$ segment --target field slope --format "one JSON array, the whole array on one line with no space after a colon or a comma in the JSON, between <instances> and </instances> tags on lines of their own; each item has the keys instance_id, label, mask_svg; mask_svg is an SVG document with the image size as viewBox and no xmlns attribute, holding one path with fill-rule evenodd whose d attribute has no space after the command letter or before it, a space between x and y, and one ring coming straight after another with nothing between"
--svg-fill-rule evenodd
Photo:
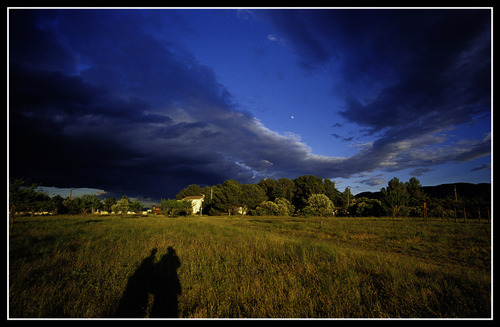
<instances>
[{"instance_id":1,"label":"field slope","mask_svg":"<svg viewBox=\"0 0 500 327\"><path fill-rule=\"evenodd\" d=\"M125 218L87 215L27 218L16 218L9 239L9 318L53 317L100 318L127 317L149 317L210 318L221 317L270 318L412 317L491 318L491 228L488 224L430 221L426 223L408 218L396 220L381 218L328 218L236 217L201 217L175 218L153 217Z\"/></svg>"}]
</instances>

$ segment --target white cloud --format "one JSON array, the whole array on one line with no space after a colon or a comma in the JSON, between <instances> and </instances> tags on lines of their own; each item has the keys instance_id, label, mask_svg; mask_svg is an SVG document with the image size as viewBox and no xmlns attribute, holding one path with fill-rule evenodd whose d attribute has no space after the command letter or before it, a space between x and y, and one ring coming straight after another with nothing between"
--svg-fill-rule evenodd
<instances>
[{"instance_id":1,"label":"white cloud","mask_svg":"<svg viewBox=\"0 0 500 327\"><path fill-rule=\"evenodd\" d=\"M278 40L277 36L273 34L269 34L267 37L268 40L273 42L277 42Z\"/></svg>"}]
</instances>

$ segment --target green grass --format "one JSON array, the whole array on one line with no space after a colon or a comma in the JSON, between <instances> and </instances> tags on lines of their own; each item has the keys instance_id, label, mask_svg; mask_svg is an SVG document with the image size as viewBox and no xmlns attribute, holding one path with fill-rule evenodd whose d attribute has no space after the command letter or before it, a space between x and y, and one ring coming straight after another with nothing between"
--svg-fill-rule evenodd
<instances>
[{"instance_id":1,"label":"green grass","mask_svg":"<svg viewBox=\"0 0 500 327\"><path fill-rule=\"evenodd\" d=\"M125 314L152 318L159 306L172 307L179 318L243 317L247 318L372 317L491 317L491 226L484 223L457 224L453 222L430 221L426 223L412 219L399 219L394 226L391 218L322 218L244 217L204 217L172 218L156 217L124 218L86 215L27 218L15 218L9 241L9 314L11 318L48 317L116 317ZM174 249L181 263L178 269L172 268L169 247ZM175 283L180 283L181 295L173 291Z\"/></svg>"}]
</instances>

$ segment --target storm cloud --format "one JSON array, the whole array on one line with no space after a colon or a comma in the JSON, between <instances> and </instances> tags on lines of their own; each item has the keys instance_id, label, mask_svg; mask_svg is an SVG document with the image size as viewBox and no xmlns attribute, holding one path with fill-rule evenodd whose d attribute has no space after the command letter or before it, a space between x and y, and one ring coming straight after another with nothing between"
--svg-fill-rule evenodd
<instances>
[{"instance_id":1,"label":"storm cloud","mask_svg":"<svg viewBox=\"0 0 500 327\"><path fill-rule=\"evenodd\" d=\"M343 107L335 109L347 122L360 126L360 131L374 136L375 140L352 157L346 158L336 170L337 176L347 177L357 172L370 171L381 168L389 171L410 168L423 168L445 162L470 160L491 154L491 140L489 134L482 135L480 139L454 141L452 136L455 126L462 124L472 124L491 116L491 12L487 10L436 10L432 9L370 10L342 10L270 11L256 14L273 23L295 51L298 63L308 69L329 69L332 75L333 92L344 99ZM343 140L350 140L335 133L330 135Z\"/></svg>"},{"instance_id":2,"label":"storm cloud","mask_svg":"<svg viewBox=\"0 0 500 327\"><path fill-rule=\"evenodd\" d=\"M10 175L15 176L27 176L44 185L52 186L93 187L133 196L158 197L174 194L181 188L191 183L215 184L231 178L247 182L266 175L271 163L273 168L278 167L281 173L299 174L311 159L310 149L295 138L270 131L251 115L237 109L228 91L217 82L214 72L209 68L200 64L179 46L163 42L146 33L134 15L123 15L119 21L113 13L89 11L39 11L24 10L12 12L10 59ZM36 42L25 42L30 36Z\"/></svg>"},{"instance_id":3,"label":"storm cloud","mask_svg":"<svg viewBox=\"0 0 500 327\"><path fill-rule=\"evenodd\" d=\"M332 91L345 99L345 107L338 112L347 121L380 136L351 157L329 157L317 155L297 136L272 131L239 105L211 67L201 64L164 25L175 16L168 11L86 10L9 10L9 174L14 177L27 177L47 186L70 187L94 187L119 194L155 198L171 196L189 184L212 185L231 178L243 182L256 182L262 178L296 177L305 173L329 178L344 177L375 169L395 170L408 168L423 169L438 162L461 161L489 154L491 138L485 135L482 139L451 141L446 133L452 126L490 115L490 23L488 11L425 12L417 11L293 11L270 10L252 14L272 23L296 53L299 65L307 70L321 69L335 63L332 72Z\"/></svg>"}]
</instances>

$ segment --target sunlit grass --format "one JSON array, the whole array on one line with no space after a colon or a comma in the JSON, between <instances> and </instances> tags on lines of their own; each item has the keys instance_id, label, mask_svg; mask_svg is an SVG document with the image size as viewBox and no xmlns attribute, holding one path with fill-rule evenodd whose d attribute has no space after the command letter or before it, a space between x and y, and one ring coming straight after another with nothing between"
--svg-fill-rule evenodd
<instances>
[{"instance_id":1,"label":"sunlit grass","mask_svg":"<svg viewBox=\"0 0 500 327\"><path fill-rule=\"evenodd\" d=\"M165 218L161 216L134 218L86 216L18 218L13 226L9 245L10 317L114 317L129 281L153 249L157 249L155 263L172 247L182 263L176 272L183 292L178 297L178 317L300 317L490 317L491 313L491 247L490 226L486 224L457 224L449 222L402 219L392 225L392 219L370 218L211 217ZM155 296L150 294L149 308ZM149 316L147 307L143 316Z\"/></svg>"}]
</instances>

